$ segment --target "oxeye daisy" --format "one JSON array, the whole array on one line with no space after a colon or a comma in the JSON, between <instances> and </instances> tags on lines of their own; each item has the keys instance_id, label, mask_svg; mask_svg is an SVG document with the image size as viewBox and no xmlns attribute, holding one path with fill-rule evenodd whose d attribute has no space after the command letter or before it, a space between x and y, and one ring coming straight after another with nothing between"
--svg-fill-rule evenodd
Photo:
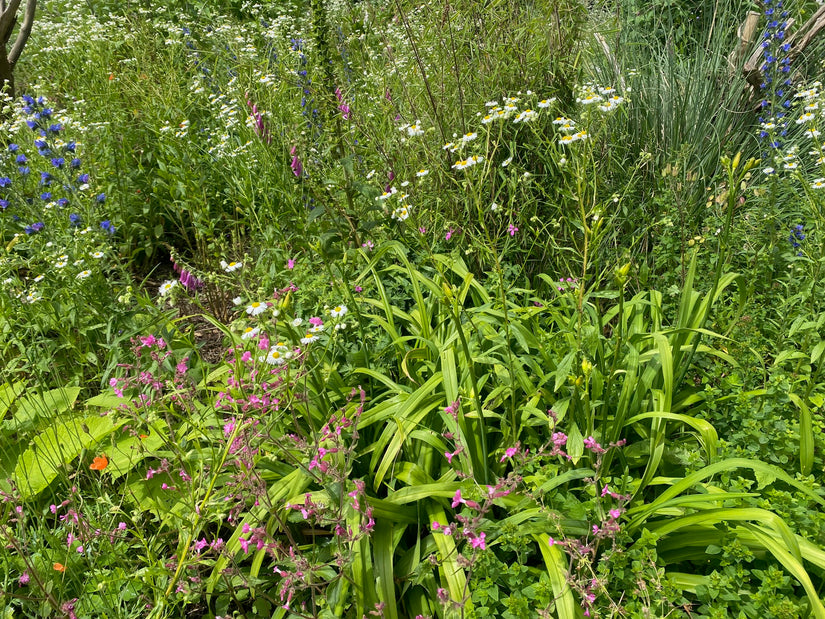
<instances>
[{"instance_id":1,"label":"oxeye daisy","mask_svg":"<svg viewBox=\"0 0 825 619\"><path fill-rule=\"evenodd\" d=\"M301 344L303 345L307 345L314 342L318 340L318 336L312 333L308 332L307 332L305 337L300 340Z\"/></svg>"},{"instance_id":2,"label":"oxeye daisy","mask_svg":"<svg viewBox=\"0 0 825 619\"><path fill-rule=\"evenodd\" d=\"M463 135L461 139L462 143L467 143L477 138L477 133L471 132L473 133L468 133L464 135Z\"/></svg>"},{"instance_id":3,"label":"oxeye daisy","mask_svg":"<svg viewBox=\"0 0 825 619\"><path fill-rule=\"evenodd\" d=\"M89 270L83 270L75 277L78 279L83 279L87 278L91 275L91 271Z\"/></svg>"},{"instance_id":4,"label":"oxeye daisy","mask_svg":"<svg viewBox=\"0 0 825 619\"><path fill-rule=\"evenodd\" d=\"M344 316L348 312L348 308L344 305L340 305L333 308L330 312L331 316L335 318L339 318Z\"/></svg>"},{"instance_id":5,"label":"oxeye daisy","mask_svg":"<svg viewBox=\"0 0 825 619\"><path fill-rule=\"evenodd\" d=\"M429 174L429 170L425 169L420 169L416 174L416 176L420 178L425 176Z\"/></svg>"},{"instance_id":6,"label":"oxeye daisy","mask_svg":"<svg viewBox=\"0 0 825 619\"><path fill-rule=\"evenodd\" d=\"M267 303L253 302L246 308L246 313L252 316L257 316L263 313L267 308Z\"/></svg>"},{"instance_id":7,"label":"oxeye daisy","mask_svg":"<svg viewBox=\"0 0 825 619\"><path fill-rule=\"evenodd\" d=\"M37 283L43 280L45 276L41 274L42 275L39 275L32 280L36 283Z\"/></svg>"},{"instance_id":8,"label":"oxeye daisy","mask_svg":"<svg viewBox=\"0 0 825 619\"><path fill-rule=\"evenodd\" d=\"M508 167L513 160L513 156L511 156L502 162L501 167Z\"/></svg>"},{"instance_id":9,"label":"oxeye daisy","mask_svg":"<svg viewBox=\"0 0 825 619\"><path fill-rule=\"evenodd\" d=\"M104 252L98 251L95 252L91 254L93 258L98 259L102 258L105 256Z\"/></svg>"},{"instance_id":10,"label":"oxeye daisy","mask_svg":"<svg viewBox=\"0 0 825 619\"><path fill-rule=\"evenodd\" d=\"M819 178L812 181L811 186L812 188L816 189L820 189L825 188L825 178Z\"/></svg>"},{"instance_id":11,"label":"oxeye daisy","mask_svg":"<svg viewBox=\"0 0 825 619\"><path fill-rule=\"evenodd\" d=\"M260 333L260 327L247 327L241 335L241 339L248 340L256 336Z\"/></svg>"},{"instance_id":12,"label":"oxeye daisy","mask_svg":"<svg viewBox=\"0 0 825 619\"><path fill-rule=\"evenodd\" d=\"M230 273L242 268L243 264L242 262L237 262L233 261L228 263L222 260L220 263L222 268L225 272Z\"/></svg>"},{"instance_id":13,"label":"oxeye daisy","mask_svg":"<svg viewBox=\"0 0 825 619\"><path fill-rule=\"evenodd\" d=\"M177 282L173 280L166 280L159 288L159 292L160 296L166 296L177 284Z\"/></svg>"}]
</instances>

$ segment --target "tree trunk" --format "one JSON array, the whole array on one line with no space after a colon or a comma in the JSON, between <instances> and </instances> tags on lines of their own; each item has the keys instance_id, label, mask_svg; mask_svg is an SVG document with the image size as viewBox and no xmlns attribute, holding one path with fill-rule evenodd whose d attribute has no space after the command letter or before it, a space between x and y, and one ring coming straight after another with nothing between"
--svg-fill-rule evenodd
<instances>
[{"instance_id":1,"label":"tree trunk","mask_svg":"<svg viewBox=\"0 0 825 619\"><path fill-rule=\"evenodd\" d=\"M6 93L13 98L15 95L15 88L13 72L13 66L9 61L6 55L5 51L0 51L0 89L7 89Z\"/></svg>"}]
</instances>

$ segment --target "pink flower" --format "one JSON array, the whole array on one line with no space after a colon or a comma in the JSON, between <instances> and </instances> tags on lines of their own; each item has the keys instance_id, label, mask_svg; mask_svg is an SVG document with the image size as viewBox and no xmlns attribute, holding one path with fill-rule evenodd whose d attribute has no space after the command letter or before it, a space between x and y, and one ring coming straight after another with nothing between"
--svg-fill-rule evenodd
<instances>
[{"instance_id":1,"label":"pink flower","mask_svg":"<svg viewBox=\"0 0 825 619\"><path fill-rule=\"evenodd\" d=\"M465 501L462 497L460 489L458 490L457 490L452 500L451 507L455 508Z\"/></svg>"},{"instance_id":2,"label":"pink flower","mask_svg":"<svg viewBox=\"0 0 825 619\"><path fill-rule=\"evenodd\" d=\"M486 535L483 531L479 535L471 539L471 544L472 548L479 548L482 550L486 550L486 545L485 541Z\"/></svg>"},{"instance_id":3,"label":"pink flower","mask_svg":"<svg viewBox=\"0 0 825 619\"><path fill-rule=\"evenodd\" d=\"M610 517L614 519L618 519L621 515L621 513L622 513L620 509L611 509L609 512Z\"/></svg>"},{"instance_id":4,"label":"pink flower","mask_svg":"<svg viewBox=\"0 0 825 619\"><path fill-rule=\"evenodd\" d=\"M558 542L551 537L549 537L548 540L548 545L552 547L553 546L557 544Z\"/></svg>"},{"instance_id":5,"label":"pink flower","mask_svg":"<svg viewBox=\"0 0 825 619\"><path fill-rule=\"evenodd\" d=\"M451 238L453 234L453 230L451 227L448 232L447 232L445 236L445 240L449 241Z\"/></svg>"},{"instance_id":6,"label":"pink flower","mask_svg":"<svg viewBox=\"0 0 825 619\"><path fill-rule=\"evenodd\" d=\"M419 227L418 230L421 235L426 234L426 228L424 227Z\"/></svg>"},{"instance_id":7,"label":"pink flower","mask_svg":"<svg viewBox=\"0 0 825 619\"><path fill-rule=\"evenodd\" d=\"M515 225L511 224L509 224L508 228L508 232L511 236L515 236L515 234L519 229Z\"/></svg>"},{"instance_id":8,"label":"pink flower","mask_svg":"<svg viewBox=\"0 0 825 619\"><path fill-rule=\"evenodd\" d=\"M252 359L252 357L251 352L247 351L246 351L242 354L241 359L241 361L247 363Z\"/></svg>"},{"instance_id":9,"label":"pink flower","mask_svg":"<svg viewBox=\"0 0 825 619\"><path fill-rule=\"evenodd\" d=\"M512 458L518 451L518 446L514 446L505 450L505 454L501 457L500 462L504 462L506 460L504 459Z\"/></svg>"},{"instance_id":10,"label":"pink flower","mask_svg":"<svg viewBox=\"0 0 825 619\"><path fill-rule=\"evenodd\" d=\"M434 521L433 520L432 527L434 530L438 530L441 526L440 522Z\"/></svg>"},{"instance_id":11,"label":"pink flower","mask_svg":"<svg viewBox=\"0 0 825 619\"><path fill-rule=\"evenodd\" d=\"M295 263L294 259L290 259L292 258L288 259L286 267L290 270L294 269Z\"/></svg>"},{"instance_id":12,"label":"pink flower","mask_svg":"<svg viewBox=\"0 0 825 619\"><path fill-rule=\"evenodd\" d=\"M297 156L293 156L293 158L290 166L293 172L296 177L301 177L303 172L303 168L302 164L300 160Z\"/></svg>"},{"instance_id":13,"label":"pink flower","mask_svg":"<svg viewBox=\"0 0 825 619\"><path fill-rule=\"evenodd\" d=\"M450 464L452 463L452 461L453 457L458 453L456 452L445 452L445 456Z\"/></svg>"}]
</instances>

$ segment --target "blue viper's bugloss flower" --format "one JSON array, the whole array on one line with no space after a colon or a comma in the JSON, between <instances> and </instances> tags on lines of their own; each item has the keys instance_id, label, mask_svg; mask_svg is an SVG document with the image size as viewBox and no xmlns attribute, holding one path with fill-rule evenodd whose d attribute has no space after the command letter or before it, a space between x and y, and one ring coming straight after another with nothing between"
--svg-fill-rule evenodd
<instances>
[{"instance_id":1,"label":"blue viper's bugloss flower","mask_svg":"<svg viewBox=\"0 0 825 619\"><path fill-rule=\"evenodd\" d=\"M21 154L16 157L16 163L21 165L26 163L28 161L26 156L23 154Z\"/></svg>"},{"instance_id":2,"label":"blue viper's bugloss flower","mask_svg":"<svg viewBox=\"0 0 825 619\"><path fill-rule=\"evenodd\" d=\"M10 145L9 143L8 150L11 152L15 152L19 150L19 145L15 143L11 143Z\"/></svg>"},{"instance_id":3,"label":"blue viper's bugloss flower","mask_svg":"<svg viewBox=\"0 0 825 619\"><path fill-rule=\"evenodd\" d=\"M75 152L76 148L76 143L75 141L71 141L64 145L65 150L69 152Z\"/></svg>"},{"instance_id":4,"label":"blue viper's bugloss flower","mask_svg":"<svg viewBox=\"0 0 825 619\"><path fill-rule=\"evenodd\" d=\"M73 213L69 215L70 222L72 227L79 227L82 223L80 215L76 214L77 213Z\"/></svg>"},{"instance_id":5,"label":"blue viper's bugloss flower","mask_svg":"<svg viewBox=\"0 0 825 619\"><path fill-rule=\"evenodd\" d=\"M27 166L20 166L18 170L21 175L28 175L30 172L30 168Z\"/></svg>"},{"instance_id":6,"label":"blue viper's bugloss flower","mask_svg":"<svg viewBox=\"0 0 825 619\"><path fill-rule=\"evenodd\" d=\"M51 133L59 133L63 128L62 124L58 123L51 125L48 128L48 132Z\"/></svg>"},{"instance_id":7,"label":"blue viper's bugloss flower","mask_svg":"<svg viewBox=\"0 0 825 619\"><path fill-rule=\"evenodd\" d=\"M44 222L38 222L27 226L24 228L24 232L28 235L38 232L44 228Z\"/></svg>"},{"instance_id":8,"label":"blue viper's bugloss flower","mask_svg":"<svg viewBox=\"0 0 825 619\"><path fill-rule=\"evenodd\" d=\"M8 200L2 199L0 199L0 209L1 207L4 211L9 205L9 204Z\"/></svg>"},{"instance_id":9,"label":"blue viper's bugloss flower","mask_svg":"<svg viewBox=\"0 0 825 619\"><path fill-rule=\"evenodd\" d=\"M47 141L43 140L35 140L34 143L35 147L39 149L44 149L48 147Z\"/></svg>"},{"instance_id":10,"label":"blue viper's bugloss flower","mask_svg":"<svg viewBox=\"0 0 825 619\"><path fill-rule=\"evenodd\" d=\"M106 199L106 197L105 193L102 193L97 196L96 197L96 201L99 203L104 203Z\"/></svg>"},{"instance_id":11,"label":"blue viper's bugloss flower","mask_svg":"<svg viewBox=\"0 0 825 619\"><path fill-rule=\"evenodd\" d=\"M24 94L21 97L24 101L25 102L30 105L34 105L36 103L35 102L34 98L29 95Z\"/></svg>"},{"instance_id":12,"label":"blue viper's bugloss flower","mask_svg":"<svg viewBox=\"0 0 825 619\"><path fill-rule=\"evenodd\" d=\"M50 192L45 192L40 195L41 200L47 201L52 199L52 193Z\"/></svg>"},{"instance_id":13,"label":"blue viper's bugloss flower","mask_svg":"<svg viewBox=\"0 0 825 619\"><path fill-rule=\"evenodd\" d=\"M45 172L41 172L41 179L40 184L46 186L50 185L52 181L52 175L48 172L43 171Z\"/></svg>"},{"instance_id":14,"label":"blue viper's bugloss flower","mask_svg":"<svg viewBox=\"0 0 825 619\"><path fill-rule=\"evenodd\" d=\"M86 173L79 175L76 182L79 184L87 184L89 181L89 174L87 173Z\"/></svg>"},{"instance_id":15,"label":"blue viper's bugloss flower","mask_svg":"<svg viewBox=\"0 0 825 619\"><path fill-rule=\"evenodd\" d=\"M8 177L0 177L0 187L7 187L11 185L11 179Z\"/></svg>"},{"instance_id":16,"label":"blue viper's bugloss flower","mask_svg":"<svg viewBox=\"0 0 825 619\"><path fill-rule=\"evenodd\" d=\"M65 159L63 157L60 157L56 158L52 158L51 160L51 164L55 167L59 169L63 167L65 163Z\"/></svg>"},{"instance_id":17,"label":"blue viper's bugloss flower","mask_svg":"<svg viewBox=\"0 0 825 619\"><path fill-rule=\"evenodd\" d=\"M74 169L80 168L81 164L81 160L78 158L73 158L70 163L70 167Z\"/></svg>"},{"instance_id":18,"label":"blue viper's bugloss flower","mask_svg":"<svg viewBox=\"0 0 825 619\"><path fill-rule=\"evenodd\" d=\"M69 204L69 200L66 198L61 198L57 200L57 202L58 206L63 207L67 206Z\"/></svg>"},{"instance_id":19,"label":"blue viper's bugloss flower","mask_svg":"<svg viewBox=\"0 0 825 619\"><path fill-rule=\"evenodd\" d=\"M113 225L110 220L104 220L100 225L101 228L106 231L110 234L114 234L116 230L116 229Z\"/></svg>"}]
</instances>

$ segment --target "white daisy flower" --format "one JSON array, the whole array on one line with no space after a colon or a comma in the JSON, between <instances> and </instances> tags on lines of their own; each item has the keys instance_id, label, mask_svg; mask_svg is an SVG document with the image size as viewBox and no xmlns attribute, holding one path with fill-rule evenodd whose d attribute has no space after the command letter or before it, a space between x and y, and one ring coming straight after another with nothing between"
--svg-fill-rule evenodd
<instances>
[{"instance_id":1,"label":"white daisy flower","mask_svg":"<svg viewBox=\"0 0 825 619\"><path fill-rule=\"evenodd\" d=\"M241 339L248 340L252 338L257 336L260 332L260 327L247 327L241 335Z\"/></svg>"},{"instance_id":2,"label":"white daisy flower","mask_svg":"<svg viewBox=\"0 0 825 619\"><path fill-rule=\"evenodd\" d=\"M312 343L318 340L318 336L312 333L308 332L304 338L301 338L300 343L303 345L307 345Z\"/></svg>"},{"instance_id":3,"label":"white daisy flower","mask_svg":"<svg viewBox=\"0 0 825 619\"><path fill-rule=\"evenodd\" d=\"M420 169L416 174L416 176L420 178L425 176L429 174L429 170L425 169Z\"/></svg>"},{"instance_id":4,"label":"white daisy flower","mask_svg":"<svg viewBox=\"0 0 825 619\"><path fill-rule=\"evenodd\" d=\"M97 252L92 253L92 257L96 259L99 259L104 257L105 256L104 252L99 251L95 251Z\"/></svg>"},{"instance_id":5,"label":"white daisy flower","mask_svg":"<svg viewBox=\"0 0 825 619\"><path fill-rule=\"evenodd\" d=\"M171 280L166 280L159 288L159 292L160 296L165 296L177 285L177 281Z\"/></svg>"},{"instance_id":6,"label":"white daisy flower","mask_svg":"<svg viewBox=\"0 0 825 619\"><path fill-rule=\"evenodd\" d=\"M230 273L242 268L243 264L242 262L235 262L235 261L227 263L226 261L220 260L221 267L225 272Z\"/></svg>"},{"instance_id":7,"label":"white daisy flower","mask_svg":"<svg viewBox=\"0 0 825 619\"><path fill-rule=\"evenodd\" d=\"M348 312L348 308L344 305L340 305L333 308L330 312L331 316L335 318L339 318L344 316Z\"/></svg>"},{"instance_id":8,"label":"white daisy flower","mask_svg":"<svg viewBox=\"0 0 825 619\"><path fill-rule=\"evenodd\" d=\"M78 279L83 279L87 278L91 275L91 271L89 270L84 270L79 273L76 277Z\"/></svg>"},{"instance_id":9,"label":"white daisy flower","mask_svg":"<svg viewBox=\"0 0 825 619\"><path fill-rule=\"evenodd\" d=\"M299 317L296 317L291 323L293 327L298 327L302 325L303 323L303 319Z\"/></svg>"},{"instance_id":10,"label":"white daisy flower","mask_svg":"<svg viewBox=\"0 0 825 619\"><path fill-rule=\"evenodd\" d=\"M263 313L267 308L267 303L253 302L245 310L247 314L253 316L257 316Z\"/></svg>"}]
</instances>

